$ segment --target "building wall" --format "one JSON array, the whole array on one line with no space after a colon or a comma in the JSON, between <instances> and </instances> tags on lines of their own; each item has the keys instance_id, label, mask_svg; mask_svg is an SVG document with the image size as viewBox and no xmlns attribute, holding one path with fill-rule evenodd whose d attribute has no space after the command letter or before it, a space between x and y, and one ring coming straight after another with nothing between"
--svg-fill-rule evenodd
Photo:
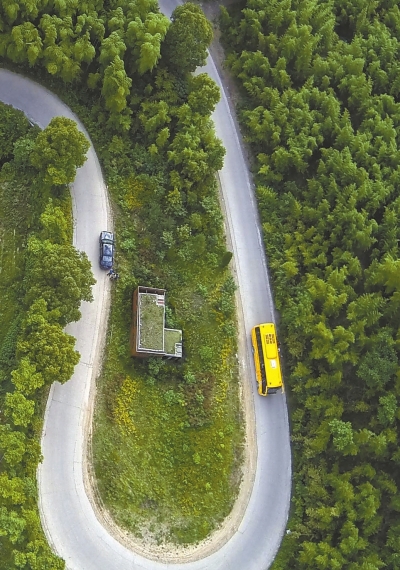
<instances>
[{"instance_id":1,"label":"building wall","mask_svg":"<svg viewBox=\"0 0 400 570\"><path fill-rule=\"evenodd\" d=\"M132 322L130 338L130 342L131 356L137 356L141 357L145 356L145 354L137 352L137 345L138 323L138 299L139 287L133 292L132 315Z\"/></svg>"}]
</instances>

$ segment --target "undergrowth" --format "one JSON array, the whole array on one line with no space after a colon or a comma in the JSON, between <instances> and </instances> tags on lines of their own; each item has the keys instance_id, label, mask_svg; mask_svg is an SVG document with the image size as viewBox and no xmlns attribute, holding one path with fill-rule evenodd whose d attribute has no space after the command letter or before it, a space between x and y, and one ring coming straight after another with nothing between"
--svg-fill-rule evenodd
<instances>
[{"instance_id":1,"label":"undergrowth","mask_svg":"<svg viewBox=\"0 0 400 570\"><path fill-rule=\"evenodd\" d=\"M93 447L95 470L102 499L118 523L138 536L154 542L193 543L205 538L229 512L236 495L241 475L242 426L238 395L233 293L235 288L227 268L219 268L213 255L205 255L184 264L179 258L160 259L160 251L152 247L151 228L145 228L146 209L139 194L121 197L119 188L113 186L113 197L120 205L117 216L117 233L119 237L118 270L121 276L115 287L108 333L105 367L99 383L99 393L96 410ZM183 329L184 358L182 363L171 363L153 358L143 361L129 357L129 334L131 323L131 293L138 284L167 288L166 326ZM223 238L221 231L217 237L222 248Z\"/></svg>"}]
</instances>

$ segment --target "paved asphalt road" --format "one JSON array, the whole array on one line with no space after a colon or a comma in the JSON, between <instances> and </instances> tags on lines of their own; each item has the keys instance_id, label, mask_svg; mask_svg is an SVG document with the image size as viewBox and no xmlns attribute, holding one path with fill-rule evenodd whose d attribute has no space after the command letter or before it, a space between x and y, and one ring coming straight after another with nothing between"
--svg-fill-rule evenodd
<instances>
[{"instance_id":1,"label":"paved asphalt road","mask_svg":"<svg viewBox=\"0 0 400 570\"><path fill-rule=\"evenodd\" d=\"M110 283L98 266L98 236L101 230L111 227L107 193L97 158L91 146L85 165L78 172L72 190L75 222L74 241L76 247L88 254L97 283L94 288L94 303L83 303L81 320L68 326L68 331L77 338L76 348L82 356L71 380L65 385L54 384L47 405L42 444L44 459L38 471L40 504L46 534L55 551L66 560L67 568L73 570L263 570L269 567L276 553L286 526L290 497L291 475L291 458L286 400L283 394L264 399L257 395L251 358L250 331L255 324L273 319L273 307L253 191L227 100L222 89L222 96L214 115L216 130L228 151L220 176L227 217L227 228L231 238L242 305L248 352L244 365L253 392L258 452L254 486L246 512L238 529L224 546L203 560L184 564L163 564L148 560L130 551L109 535L96 518L84 489L82 464L85 434L90 413L90 393L97 373L96 362L104 337ZM0 69L0 100L24 111L30 120L44 128L54 116L63 115L79 121L61 101L47 90L31 81ZM211 60L206 71L222 86Z\"/></svg>"}]
</instances>

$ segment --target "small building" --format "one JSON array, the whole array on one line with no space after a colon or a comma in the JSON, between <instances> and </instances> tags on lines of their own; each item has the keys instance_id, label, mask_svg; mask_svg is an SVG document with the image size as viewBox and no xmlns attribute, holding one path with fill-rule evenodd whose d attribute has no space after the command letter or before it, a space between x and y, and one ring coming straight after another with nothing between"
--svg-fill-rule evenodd
<instances>
[{"instance_id":1,"label":"small building","mask_svg":"<svg viewBox=\"0 0 400 570\"><path fill-rule=\"evenodd\" d=\"M157 356L169 359L178 359L182 357L182 331L177 329L169 329L165 328L165 298L166 290L148 287L138 286L133 295L133 313L130 346L131 344L131 355L139 357Z\"/></svg>"}]
</instances>

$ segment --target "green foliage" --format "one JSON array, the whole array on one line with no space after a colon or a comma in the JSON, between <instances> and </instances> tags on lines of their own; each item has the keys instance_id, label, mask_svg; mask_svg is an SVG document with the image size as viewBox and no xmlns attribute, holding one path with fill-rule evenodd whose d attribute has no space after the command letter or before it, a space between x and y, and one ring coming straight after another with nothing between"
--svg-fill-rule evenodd
<instances>
[{"instance_id":1,"label":"green foliage","mask_svg":"<svg viewBox=\"0 0 400 570\"><path fill-rule=\"evenodd\" d=\"M119 113L125 109L127 105L127 97L129 93L132 81L126 74L123 60L117 55L107 67L104 74L102 93L105 99L106 107L113 113Z\"/></svg>"},{"instance_id":2,"label":"green foliage","mask_svg":"<svg viewBox=\"0 0 400 570\"><path fill-rule=\"evenodd\" d=\"M200 7L190 1L175 8L171 17L172 22L168 29L162 48L163 58L171 68L180 73L186 73L195 71L196 67L204 65L207 57L207 50L212 40L213 35L212 26L203 13Z\"/></svg>"},{"instance_id":3,"label":"green foliage","mask_svg":"<svg viewBox=\"0 0 400 570\"><path fill-rule=\"evenodd\" d=\"M271 1L247 0L244 6L222 11L221 22L227 46L229 66L241 85L240 118L254 157L258 197L268 259L272 274L277 307L280 312L280 337L285 345L287 386L291 397L293 446L295 454L294 491L289 529L273 569L346 568L396 568L398 544L393 541L392 525L398 525L398 510L394 502L400 483L396 465L399 461L398 442L399 282L399 221L398 152L400 116L399 83L399 9L392 3L359 1L349 5L341 1L315 3L308 0Z\"/></svg>"},{"instance_id":4,"label":"green foliage","mask_svg":"<svg viewBox=\"0 0 400 570\"><path fill-rule=\"evenodd\" d=\"M196 113L200 113L201 115L208 116L213 112L220 98L220 92L219 88L211 78L207 74L203 73L202 74L196 75L190 78L190 91L188 97L188 102L192 110Z\"/></svg>"},{"instance_id":5,"label":"green foliage","mask_svg":"<svg viewBox=\"0 0 400 570\"><path fill-rule=\"evenodd\" d=\"M32 138L27 136L28 137L20 137L14 144L14 161L18 169L27 170L32 166L31 161L31 154L35 147L35 142Z\"/></svg>"},{"instance_id":6,"label":"green foliage","mask_svg":"<svg viewBox=\"0 0 400 570\"><path fill-rule=\"evenodd\" d=\"M131 320L126 310L132 291L132 281L119 280L114 294L110 326L113 332L109 338L106 365L100 382L94 433L94 452L96 473L102 497L118 523L138 534L143 528L156 541L191 543L204 538L229 511L236 491L241 439L237 393L235 351L236 329L233 335L226 332L226 324L234 322L234 299L235 283L225 270L216 271L214 258L192 254L192 238L201 235L207 249L218 258L224 252L221 220L218 216L215 183L197 185L207 209L196 202L188 203L186 192L175 190L169 200L170 206L165 216L151 215L156 206L164 206L166 195L152 178L143 176L135 181L121 179L109 189L124 209L118 222L123 242L130 236L130 247L123 247L118 256L120 274L133 272L134 283L153 283L167 288L167 325L183 329L185 362L177 366L154 358L144 362L126 357ZM196 212L199 226L215 225L216 238L204 234L192 234L189 225L184 223ZM178 245L190 256L190 265L179 255L172 257L170 251ZM175 216L180 220L178 228Z\"/></svg>"},{"instance_id":7,"label":"green foliage","mask_svg":"<svg viewBox=\"0 0 400 570\"><path fill-rule=\"evenodd\" d=\"M0 139L1 143L0 148L0 163L3 164L6 160L10 160L12 158L14 150L14 145L22 139L27 134L29 127L28 121L22 114L16 118L14 110L10 106L2 105L0 107Z\"/></svg>"},{"instance_id":8,"label":"green foliage","mask_svg":"<svg viewBox=\"0 0 400 570\"><path fill-rule=\"evenodd\" d=\"M96 473L102 497L118 523L136 533L144 531L156 541L191 543L204 538L229 511L236 492L239 474L241 431L236 378L236 325L234 315L234 283L220 263L225 255L221 214L219 209L213 162L203 141L218 147L218 165L224 150L215 138L207 118L192 110L188 104L144 97L140 102L135 136L148 147L166 127L170 133L169 143L157 148L161 159L156 176L148 171L149 157L125 138L113 138L100 150L106 169L111 193L120 208L117 226L119 240L118 263L121 277L114 290L106 364L100 383L94 434L94 453ZM183 329L185 362L177 365L150 358L147 363L127 357L131 320L127 308L131 301L132 290L139 283L150 283L167 289L167 326ZM177 153L168 161L171 148ZM178 147L175 140L182 141L182 148Z\"/></svg>"},{"instance_id":9,"label":"green foliage","mask_svg":"<svg viewBox=\"0 0 400 570\"><path fill-rule=\"evenodd\" d=\"M233 255L233 253L229 251L227 251L222 255L220 263L220 267L223 268L227 267L232 259Z\"/></svg>"},{"instance_id":10,"label":"green foliage","mask_svg":"<svg viewBox=\"0 0 400 570\"><path fill-rule=\"evenodd\" d=\"M70 203L63 188L58 188L43 213L41 209L52 192L50 187L38 190L38 179L45 179L45 172L30 167L30 160L40 136L37 128L31 128L21 113L0 105L0 112L4 118L4 133L9 129L7 137L1 140L3 166L0 176L0 230L3 244L1 259L2 274L1 293L3 301L0 334L0 368L2 375L0 406L3 412L0 428L0 454L3 459L0 477L0 545L3 566L11 568L64 568L64 563L51 553L44 537L37 511L35 477L38 463L41 459L39 441L42 410L40 405L45 395L41 388L55 380L68 381L79 358L73 348L75 340L63 332L63 325L80 315L78 310L82 297L90 301L93 281L88 260L71 246L71 223L66 216L70 216ZM68 264L79 267L79 277L72 271L73 280L66 272L70 269ZM54 169L66 167L58 164L54 152L52 157ZM47 311L47 301L51 309Z\"/></svg>"},{"instance_id":11,"label":"green foliage","mask_svg":"<svg viewBox=\"0 0 400 570\"><path fill-rule=\"evenodd\" d=\"M73 181L76 173L76 169L83 165L86 159L85 155L88 150L90 145L86 137L77 128L75 122L70 119L63 117L57 117L52 119L47 127L37 136L34 147L30 156L31 164L39 171L44 182L50 186L67 184Z\"/></svg>"},{"instance_id":12,"label":"green foliage","mask_svg":"<svg viewBox=\"0 0 400 570\"><path fill-rule=\"evenodd\" d=\"M6 54L14 63L23 63L27 61L31 67L33 66L42 54L43 48L43 43L38 30L31 22L27 22L13 27L11 32L3 37L0 50L4 56Z\"/></svg>"},{"instance_id":13,"label":"green foliage","mask_svg":"<svg viewBox=\"0 0 400 570\"><path fill-rule=\"evenodd\" d=\"M55 243L46 239L38 239L35 235L29 239L27 250L29 256L28 271L25 279L26 289L26 302L29 304L39 297L46 301L48 310L54 318L64 325L70 322L79 320L80 316L79 308L81 300L92 301L91 287L95 282L91 273L91 266L86 254L79 252L69 242Z\"/></svg>"},{"instance_id":14,"label":"green foliage","mask_svg":"<svg viewBox=\"0 0 400 570\"><path fill-rule=\"evenodd\" d=\"M374 348L370 350L360 358L357 374L367 385L368 387L373 388L375 392L385 389L386 384L392 379L398 368L398 357L393 346L393 338L389 331L382 331L378 336L374 343Z\"/></svg>"},{"instance_id":15,"label":"green foliage","mask_svg":"<svg viewBox=\"0 0 400 570\"><path fill-rule=\"evenodd\" d=\"M23 394L28 395L35 392L44 385L44 379L42 374L36 371L36 363L31 362L27 356L19 359L18 367L13 370L11 374L13 383L17 389Z\"/></svg>"},{"instance_id":16,"label":"green foliage","mask_svg":"<svg viewBox=\"0 0 400 570\"><path fill-rule=\"evenodd\" d=\"M20 321L18 317L10 324L1 346L0 355L0 367L7 370L13 367L16 348L17 338L19 330Z\"/></svg>"},{"instance_id":17,"label":"green foliage","mask_svg":"<svg viewBox=\"0 0 400 570\"><path fill-rule=\"evenodd\" d=\"M99 152L116 207L120 280L116 284L105 397L107 404L102 421L105 428L104 446L97 459L115 468L100 472L121 482L109 493L110 481L100 479L100 486L118 521L137 531L142 524L151 528L156 502L160 505L158 522L166 522L166 540L193 542L205 536L229 511L238 485L241 437L240 415L237 395L233 291L226 290L228 257L225 250L214 174L222 167L224 152L209 117L219 98L219 90L207 76L190 77L187 72L205 61L213 29L197 6L189 4L176 9L173 23L160 14L156 0L109 2L0 3L0 55L57 91L83 120ZM15 155L15 162L0 173L7 181L11 203L27 203L26 221L32 224L24 243L28 264L24 279L18 279L23 305L18 334L11 335L9 367L8 387L15 386L15 410L9 405L9 421L23 421L29 414L29 402L55 377L64 382L77 358L71 338L61 331L65 322L78 317L79 298L89 300L91 281L85 259L66 244L72 230L65 222L65 208L55 201L48 203L52 184L69 184L86 151L77 132L63 124L52 134L50 125L38 138L28 136L26 130L12 139L5 156ZM168 288L168 325L185 329L185 364L181 367L131 362L128 358L129 312L132 290L140 282ZM9 567L58 568L58 564L43 545L35 518L24 512L30 539L6 548ZM21 172L28 178L38 171L31 185L36 208L29 211L29 202L16 183ZM138 422L147 428L148 439L135 440L136 381L144 402L137 410ZM135 454L148 457L148 476L132 472ZM133 453L114 455L116 440ZM130 480L135 493L126 501L124 481ZM173 456L182 458L182 467L177 478ZM53 340L51 349L40 343L43 333ZM160 444L161 427L170 421L171 427ZM16 426L21 433L32 429L35 417L32 424ZM11 216L21 216L22 208L10 208ZM159 467L163 474L164 487L159 489Z\"/></svg>"},{"instance_id":18,"label":"green foliage","mask_svg":"<svg viewBox=\"0 0 400 570\"><path fill-rule=\"evenodd\" d=\"M334 418L329 424L330 429L333 437L333 442L336 449L340 451L345 455L351 450L354 449L353 440L353 433L352 426L350 422L344 422L340 420Z\"/></svg>"},{"instance_id":19,"label":"green foliage","mask_svg":"<svg viewBox=\"0 0 400 570\"><path fill-rule=\"evenodd\" d=\"M172 140L168 148L168 160L175 169L171 173L171 183L180 187L191 187L194 182L200 183L207 175L222 168L225 151L221 143L215 136L213 128L209 122L198 121L188 105L183 105L179 110L179 131Z\"/></svg>"},{"instance_id":20,"label":"green foliage","mask_svg":"<svg viewBox=\"0 0 400 570\"><path fill-rule=\"evenodd\" d=\"M26 359L35 366L36 371L41 375L45 383L50 384L55 380L61 383L66 382L71 376L75 366L79 360L79 355L74 349L75 339L63 331L62 326L54 321L54 314L48 313L46 300L41 298L33 302L21 327L21 335L17 345L17 357Z\"/></svg>"},{"instance_id":21,"label":"green foliage","mask_svg":"<svg viewBox=\"0 0 400 570\"><path fill-rule=\"evenodd\" d=\"M132 57L141 75L148 71L152 71L157 64L161 56L161 46L164 39L170 23L168 18L162 14L152 12L146 15L144 20L138 15L130 20L127 27L126 37L128 46L132 48Z\"/></svg>"},{"instance_id":22,"label":"green foliage","mask_svg":"<svg viewBox=\"0 0 400 570\"><path fill-rule=\"evenodd\" d=\"M27 427L31 423L35 407L34 401L27 399L22 393L15 391L17 392L6 394L5 402L6 408L6 417L11 418L15 426L20 426Z\"/></svg>"},{"instance_id":23,"label":"green foliage","mask_svg":"<svg viewBox=\"0 0 400 570\"><path fill-rule=\"evenodd\" d=\"M22 432L12 430L9 425L0 425L0 447L4 460L9 467L14 467L20 463L26 451L26 437Z\"/></svg>"},{"instance_id":24,"label":"green foliage","mask_svg":"<svg viewBox=\"0 0 400 570\"><path fill-rule=\"evenodd\" d=\"M398 406L397 401L396 395L391 393L386 396L382 396L379 398L378 417L381 424L386 427L390 425L394 424L396 418Z\"/></svg>"}]
</instances>

